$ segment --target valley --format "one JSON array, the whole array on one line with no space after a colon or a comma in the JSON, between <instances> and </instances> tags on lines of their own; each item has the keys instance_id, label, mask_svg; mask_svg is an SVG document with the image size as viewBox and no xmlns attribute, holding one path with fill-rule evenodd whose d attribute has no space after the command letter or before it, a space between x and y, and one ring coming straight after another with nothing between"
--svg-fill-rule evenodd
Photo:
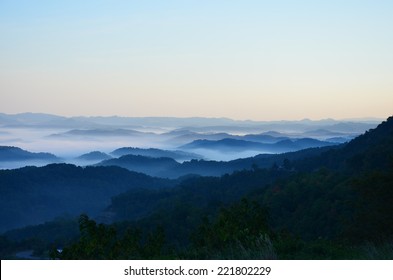
<instances>
[{"instance_id":1,"label":"valley","mask_svg":"<svg viewBox=\"0 0 393 280\"><path fill-rule=\"evenodd\" d=\"M211 126L180 127L153 133L162 120L150 119L149 128L135 132L140 123L132 119L123 119L122 130L111 130L102 126L109 126L111 120L103 119L94 124L78 119L72 121L73 131L69 119L50 118L37 116L36 123L20 123L15 119L2 123L2 143L10 144L7 139L16 125L20 134L23 129L39 131L43 124L51 126L51 130L67 127L67 131L61 134L34 133L34 138L23 140L28 145L20 147L4 145L0 149L0 171L1 255L7 259L20 252L33 250L33 257L74 259L129 258L335 258L374 258L382 255L369 256L362 248L367 242L375 244L377 254L384 254L384 248L390 244L393 232L388 218L392 213L391 196L393 145L393 118L380 123L297 122L291 132L277 129L288 125L280 121L272 132L270 123L244 123L243 134L232 134L235 128L230 120L205 120ZM55 151L56 145L37 151L40 141L54 138L64 145L61 153ZM210 156L210 152L235 155L250 151L251 156L224 160ZM131 251L120 251L108 244L128 244L132 238ZM100 238L100 247L85 253L88 242L99 242L94 238ZM72 148L83 142L83 152L77 154ZM242 255L231 255L238 246L244 249ZM51 251L52 247L65 248L61 254ZM142 137L146 146L135 146ZM174 123L192 121L171 119ZM133 120L133 131L126 128ZM34 147L33 151L25 150L25 146ZM335 132L326 129L333 126L337 128ZM265 130L251 131L264 126ZM97 126L93 131L85 127ZM8 163L20 163L16 167ZM311 251L316 245L319 251ZM304 130L294 131L297 126Z\"/></svg>"}]
</instances>

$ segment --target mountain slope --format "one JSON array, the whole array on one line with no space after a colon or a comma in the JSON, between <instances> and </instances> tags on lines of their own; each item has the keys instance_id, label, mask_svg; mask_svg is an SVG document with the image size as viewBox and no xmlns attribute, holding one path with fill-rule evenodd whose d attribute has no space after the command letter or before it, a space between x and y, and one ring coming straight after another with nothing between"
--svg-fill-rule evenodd
<instances>
[{"instance_id":1,"label":"mountain slope","mask_svg":"<svg viewBox=\"0 0 393 280\"><path fill-rule=\"evenodd\" d=\"M28 167L12 170L0 170L0 231L32 224L42 223L63 214L78 215L82 213L87 213L94 216L100 213L110 202L110 197L134 188L157 188L171 186L172 182L168 180L153 178L143 174L132 172L116 167L89 167L83 168L67 164L52 164L44 167Z\"/></svg>"},{"instance_id":2,"label":"mountain slope","mask_svg":"<svg viewBox=\"0 0 393 280\"><path fill-rule=\"evenodd\" d=\"M56 161L60 159L55 156L55 155L48 153L35 153L24 150L17 147L5 146L0 146L0 161L13 161L34 160L39 160L52 161Z\"/></svg>"},{"instance_id":3,"label":"mountain slope","mask_svg":"<svg viewBox=\"0 0 393 280\"><path fill-rule=\"evenodd\" d=\"M391 143L393 143L393 117L390 117L375 128L368 131L352 140L338 149L332 149L325 152L316 157L311 158L298 162L298 167L303 170L311 170L323 166L331 169L340 170L346 170L352 172L362 172L363 170L378 169L386 169L393 165L393 147Z\"/></svg>"},{"instance_id":4,"label":"mountain slope","mask_svg":"<svg viewBox=\"0 0 393 280\"><path fill-rule=\"evenodd\" d=\"M199 159L203 158L201 156L194 153L189 153L177 150L174 151L164 150L153 148L146 149L131 147L125 147L114 150L111 154L114 156L118 157L126 155L144 156L148 157L159 158L165 157L168 158L172 158L176 160L182 160Z\"/></svg>"},{"instance_id":5,"label":"mountain slope","mask_svg":"<svg viewBox=\"0 0 393 280\"><path fill-rule=\"evenodd\" d=\"M141 223L148 226L164 224L168 233L177 241L183 240L195 226L195 221L201 220L203 216L214 217L220 207L230 204L244 196L257 201L269 208L272 228L307 240L341 240L341 242L360 242L393 240L393 224L390 218L393 214L393 118L389 118L387 121L347 144L328 148L315 149L287 154L301 156L291 162L294 169L278 168L261 169L257 168L235 172L218 178L193 178L183 181L180 186L167 191L147 192L143 191L136 193L132 191L114 197L109 208L113 212L115 219L143 219ZM353 157L363 158L361 169L354 169L350 162ZM298 167L310 162L314 163L308 172L298 171ZM261 155L259 160L269 159L269 155ZM219 162L212 162L211 170ZM332 160L332 167L325 165ZM145 208L141 207L141 201L145 202ZM305 159L303 152L308 152Z\"/></svg>"},{"instance_id":6,"label":"mountain slope","mask_svg":"<svg viewBox=\"0 0 393 280\"><path fill-rule=\"evenodd\" d=\"M168 171L177 166L180 165L178 162L171 158L158 158L130 155L131 154L123 156L119 158L106 160L101 162L96 165L99 166L119 166L127 169L132 171L144 173L151 176L157 176L165 178L169 178Z\"/></svg>"},{"instance_id":7,"label":"mountain slope","mask_svg":"<svg viewBox=\"0 0 393 280\"><path fill-rule=\"evenodd\" d=\"M105 153L97 151L93 151L82 155L76 158L77 160L94 161L99 161L106 160L112 158L112 157Z\"/></svg>"},{"instance_id":8,"label":"mountain slope","mask_svg":"<svg viewBox=\"0 0 393 280\"><path fill-rule=\"evenodd\" d=\"M228 138L223 139L215 141L207 140L196 140L180 147L181 149L192 150L204 149L218 151L225 153L226 152L239 152L252 150L257 151L268 153L280 153L300 150L305 148L320 147L336 145L338 143L333 143L309 138L293 139L286 139L278 141L274 143L264 143L245 140L236 139Z\"/></svg>"},{"instance_id":9,"label":"mountain slope","mask_svg":"<svg viewBox=\"0 0 393 280\"><path fill-rule=\"evenodd\" d=\"M154 238L169 248L182 248L177 257L174 249L169 252L171 256L182 258L189 256L208 258L217 257L216 252L221 251L221 258L233 258L233 249L238 248L243 252L245 247L241 240L236 240L239 247L234 247L226 242L229 238L240 234L248 239L253 236L260 238L251 244L254 253L266 249L263 245L270 244L269 252L279 252L278 256L282 258L317 259L343 258L350 257L380 258L392 256L393 224L391 220L393 213L393 117L347 144L331 147L318 148L281 155L260 155L254 158L235 161L242 166L258 161L263 165L266 160L291 159L289 163L285 161L282 167L276 166L264 170L255 165L252 169L239 171L219 177L191 177L180 182L177 187L164 189L140 189L132 188L113 197L107 211L115 221L123 221L109 227L109 233L121 228L125 231L128 224L133 230L136 226L149 231L146 235ZM258 217L264 209L268 209L269 219L264 219L272 230L251 232L252 226L262 221L249 217ZM264 207L249 207L247 212L242 206L236 212L224 210L232 208L243 196L258 203ZM56 182L63 182L67 186L80 181L78 175L70 180L69 175L62 167L63 172L56 172ZM32 185L22 175L30 169L24 169L12 180L21 180L21 184L28 190ZM371 242L377 242L386 247L387 254L375 255L375 247ZM111 173L106 169L95 169L97 174L90 178L98 179ZM27 178L34 181L45 176L32 170ZM165 231L165 236L153 233L152 229L158 226ZM109 177L116 186L121 175L117 173ZM359 251L353 250L358 244L362 251L367 250L368 254L358 255ZM210 225L218 224L217 232L209 232ZM14 189L12 184L2 184L10 187L5 189L4 194ZM197 239L201 242L199 247L189 245ZM223 244L214 240L218 233L223 240ZM90 249L100 249L101 243L97 242ZM72 167L72 174L81 173L80 169ZM213 238L209 248L205 237ZM233 221L242 221L241 226L235 226ZM212 161L212 165L229 164ZM122 169L114 168L120 172L128 172ZM199 161L192 161L186 164L199 163ZM57 185L49 181L48 186ZM104 232L101 224L99 232ZM28 202L21 199L22 205ZM247 202L243 205L256 205ZM7 219L5 214L0 221ZM360 159L355 161L355 165L350 161ZM176 168L184 166L179 164Z\"/></svg>"},{"instance_id":10,"label":"mountain slope","mask_svg":"<svg viewBox=\"0 0 393 280\"><path fill-rule=\"evenodd\" d=\"M279 166L283 164L284 160L294 161L319 155L324 152L331 149L330 147L324 147L320 148L312 148L293 152L278 154L261 154L253 157L228 161L190 160L179 163L170 158L156 158L141 156L126 155L121 157L103 161L97 164L97 166L116 166L128 169L129 170L144 173L153 176L165 178L173 178L173 179L192 174L192 175L207 176L220 176L228 173L229 174L237 170L247 169L251 169L256 166L260 168L269 168L276 164Z\"/></svg>"},{"instance_id":11,"label":"mountain slope","mask_svg":"<svg viewBox=\"0 0 393 280\"><path fill-rule=\"evenodd\" d=\"M75 129L62 133L49 135L48 137L52 137L56 138L63 137L124 137L137 136L154 135L151 133L146 133L128 129Z\"/></svg>"}]
</instances>

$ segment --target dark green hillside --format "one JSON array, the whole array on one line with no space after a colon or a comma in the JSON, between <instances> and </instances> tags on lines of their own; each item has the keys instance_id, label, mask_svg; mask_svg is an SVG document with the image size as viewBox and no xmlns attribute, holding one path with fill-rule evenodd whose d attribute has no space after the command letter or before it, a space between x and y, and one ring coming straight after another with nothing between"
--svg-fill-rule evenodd
<instances>
[{"instance_id":1,"label":"dark green hillside","mask_svg":"<svg viewBox=\"0 0 393 280\"><path fill-rule=\"evenodd\" d=\"M188 236L201 220L201 215L215 216L220 208L231 204L237 201L242 197L250 193L264 188L279 178L288 176L289 172L283 171L258 169L253 171L241 171L220 177L208 177L192 178L184 181L174 188L167 190L147 191L149 190L131 191L127 192L112 198L112 203L108 210L114 214L114 220L119 221L125 220L132 221L141 220L143 224L150 228L153 224L157 226L162 225L167 231L167 235L178 243L185 244L188 240Z\"/></svg>"},{"instance_id":2,"label":"dark green hillside","mask_svg":"<svg viewBox=\"0 0 393 280\"><path fill-rule=\"evenodd\" d=\"M128 154L120 157L121 158L109 159L101 162L96 165L103 166L119 166L123 168L137 172L144 173L151 176L157 176L165 178L165 177L169 177L173 178L175 176L168 176L168 171L181 164L171 158L158 158L135 155Z\"/></svg>"},{"instance_id":3,"label":"dark green hillside","mask_svg":"<svg viewBox=\"0 0 393 280\"><path fill-rule=\"evenodd\" d=\"M343 146L336 147L317 156L293 161L290 169L274 167L268 169L257 169L239 172L219 178L196 178L184 181L180 186L164 193L144 194L139 193L138 197L131 194L123 194L114 198L110 209L115 213L118 219L139 220L129 214L137 212L132 207L139 200L146 201L146 212L138 218L143 218L139 224L151 229L155 225L163 225L166 230L168 241L177 244L187 244L188 237L196 230L195 226L202 221L204 215L213 223L220 208L228 206L244 197L255 200L268 209L270 226L274 233L285 232L291 236L299 238L303 252L299 255L295 252L286 252L282 244L276 246L282 255L290 258L310 253L307 244L317 244L323 252L322 258L348 258L348 247L367 242L388 242L393 239L392 223L389 218L393 214L392 177L393 165L389 165L391 158L392 137L391 128L393 117L373 130ZM366 159L362 169L354 169L351 162L354 156ZM296 170L311 163L315 164L308 172ZM332 245L338 251L329 251ZM276 234L271 234L271 238L278 238ZM341 252L342 247L349 246ZM334 243L324 248L330 242ZM381 154L381 150L387 151Z\"/></svg>"},{"instance_id":4,"label":"dark green hillside","mask_svg":"<svg viewBox=\"0 0 393 280\"><path fill-rule=\"evenodd\" d=\"M110 225L98 224L82 214L79 223L81 236L67 244L63 254L52 254L52 257L77 259L81 258L104 259L152 258L199 259L273 259L393 259L393 223L391 219L393 213L393 117L385 122L348 143L332 148L310 149L302 152L273 156L262 155L254 158L236 161L242 166L247 163L248 168L218 177L186 177L176 187L161 189L131 189L114 194L106 210L116 222ZM104 169L92 169L90 180L106 178ZM76 175L76 180L81 180L78 174L83 171L69 167ZM170 185L171 181L162 181L147 177L159 184L165 182ZM115 169L119 178L124 169ZM267 169L262 164L274 160ZM121 185L118 178L112 178L113 183ZM212 162L210 168L224 163ZM200 160L188 163L199 164ZM32 177L40 174L33 172ZM13 235L7 235L11 240Z\"/></svg>"},{"instance_id":5,"label":"dark green hillside","mask_svg":"<svg viewBox=\"0 0 393 280\"><path fill-rule=\"evenodd\" d=\"M285 229L306 239L324 238L331 239L341 239L356 241L377 241L393 239L392 223L388 217L393 215L393 182L392 178L393 170L393 118L391 117L377 127L356 138L344 146L325 152L318 156L293 162L296 169L302 170L289 179L273 184L261 197L264 203L271 211L272 225L278 229Z\"/></svg>"},{"instance_id":6,"label":"dark green hillside","mask_svg":"<svg viewBox=\"0 0 393 280\"><path fill-rule=\"evenodd\" d=\"M173 182L166 180L153 178L143 174L133 172L117 167L89 167L83 168L67 164L53 164L42 167L28 167L12 170L0 170L0 231L13 228L45 222L65 213L73 215L78 215L83 212L96 216L110 203L110 197L134 188L158 188L172 186Z\"/></svg>"},{"instance_id":7,"label":"dark green hillside","mask_svg":"<svg viewBox=\"0 0 393 280\"><path fill-rule=\"evenodd\" d=\"M352 172L366 172L371 170L384 169L391 167L393 163L393 118L392 116L378 126L357 137L342 147L329 150L319 156L311 158L307 160L301 160L297 163L299 168L305 170L311 170L317 167L323 166L331 169Z\"/></svg>"}]
</instances>

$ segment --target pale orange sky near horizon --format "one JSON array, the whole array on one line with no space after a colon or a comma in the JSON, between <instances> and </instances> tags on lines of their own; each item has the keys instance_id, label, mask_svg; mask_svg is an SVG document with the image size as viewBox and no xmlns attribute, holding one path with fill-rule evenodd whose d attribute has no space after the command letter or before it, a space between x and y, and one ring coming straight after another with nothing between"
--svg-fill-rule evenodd
<instances>
[{"instance_id":1,"label":"pale orange sky near horizon","mask_svg":"<svg viewBox=\"0 0 393 280\"><path fill-rule=\"evenodd\" d=\"M387 1L323 1L235 1L84 1L0 1L0 113L38 112L69 116L88 115L203 117L225 117L242 120L284 120L371 117L386 118L393 114L393 16L393 3Z\"/></svg>"}]
</instances>

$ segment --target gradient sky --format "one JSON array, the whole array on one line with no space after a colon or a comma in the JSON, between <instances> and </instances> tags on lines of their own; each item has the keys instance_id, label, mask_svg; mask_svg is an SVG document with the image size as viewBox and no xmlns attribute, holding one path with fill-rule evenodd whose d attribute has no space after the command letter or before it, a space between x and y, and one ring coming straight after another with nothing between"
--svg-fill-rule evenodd
<instances>
[{"instance_id":1,"label":"gradient sky","mask_svg":"<svg viewBox=\"0 0 393 280\"><path fill-rule=\"evenodd\" d=\"M37 1L0 0L0 113L39 112L67 115L176 116L181 117L198 116L261 120L320 118L385 117L393 114L393 1L344 1L251 1L245 0L197 1L103 1L55 1Z\"/></svg>"}]
</instances>

